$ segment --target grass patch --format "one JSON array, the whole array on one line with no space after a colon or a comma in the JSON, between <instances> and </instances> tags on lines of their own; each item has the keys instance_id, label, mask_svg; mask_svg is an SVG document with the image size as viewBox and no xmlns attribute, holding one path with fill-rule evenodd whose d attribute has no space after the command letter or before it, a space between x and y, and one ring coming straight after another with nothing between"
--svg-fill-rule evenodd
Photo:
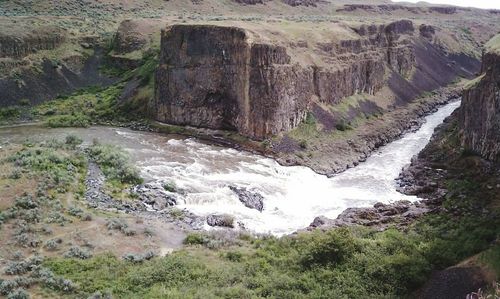
<instances>
[{"instance_id":1,"label":"grass patch","mask_svg":"<svg viewBox=\"0 0 500 299\"><path fill-rule=\"evenodd\" d=\"M124 85L118 84L107 88L93 87L78 91L69 96L62 96L52 101L47 102L39 106L33 108L33 114L45 120L48 126L55 127L67 127L71 126L84 127L88 126L92 123L103 123L115 120L124 120L123 116L117 107L117 99Z\"/></svg>"},{"instance_id":2,"label":"grass patch","mask_svg":"<svg viewBox=\"0 0 500 299\"><path fill-rule=\"evenodd\" d=\"M307 140L309 140L315 137L319 136L320 132L317 127L317 123L315 118L313 114L312 113L308 113L305 120L294 129L289 132L288 135L292 138L296 140L299 140L306 144L307 144Z\"/></svg>"},{"instance_id":3,"label":"grass patch","mask_svg":"<svg viewBox=\"0 0 500 299\"><path fill-rule=\"evenodd\" d=\"M482 254L480 258L480 261L492 268L497 276L498 277L500 277L500 245L497 245Z\"/></svg>"}]
</instances>

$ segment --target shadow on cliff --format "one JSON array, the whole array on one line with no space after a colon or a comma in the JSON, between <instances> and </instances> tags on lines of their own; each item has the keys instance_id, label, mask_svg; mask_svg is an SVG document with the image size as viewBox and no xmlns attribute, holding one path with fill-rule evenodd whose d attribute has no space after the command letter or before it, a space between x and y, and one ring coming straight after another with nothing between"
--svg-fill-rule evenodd
<instances>
[{"instance_id":1,"label":"shadow on cliff","mask_svg":"<svg viewBox=\"0 0 500 299\"><path fill-rule=\"evenodd\" d=\"M424 41L417 41L414 45L416 62L415 70L411 80L406 80L399 74L393 71L388 81L388 86L394 94L396 98L396 105L401 106L406 104L425 93L430 92L453 82L458 77L469 78L473 78L480 69L480 61L464 54L452 54L448 55L436 46Z\"/></svg>"},{"instance_id":2,"label":"shadow on cliff","mask_svg":"<svg viewBox=\"0 0 500 299\"><path fill-rule=\"evenodd\" d=\"M22 71L17 77L0 78L0 106L17 105L21 99L27 99L33 104L39 104L43 102L57 97L58 96L68 94L78 89L91 86L108 86L118 81L118 79L106 76L100 73L99 69L103 62L104 52L103 48L96 48L93 55L88 58L84 63L80 71L76 71L72 70L63 64L57 64L47 59L43 61L40 70L28 69Z\"/></svg>"}]
</instances>

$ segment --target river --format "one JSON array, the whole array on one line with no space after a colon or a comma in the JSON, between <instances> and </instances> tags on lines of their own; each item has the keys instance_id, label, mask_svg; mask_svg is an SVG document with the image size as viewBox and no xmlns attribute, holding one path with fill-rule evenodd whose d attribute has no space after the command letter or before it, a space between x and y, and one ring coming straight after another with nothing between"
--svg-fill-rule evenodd
<instances>
[{"instance_id":1,"label":"river","mask_svg":"<svg viewBox=\"0 0 500 299\"><path fill-rule=\"evenodd\" d=\"M333 219L348 207L367 207L379 202L387 203L399 200L417 200L413 197L397 193L395 180L401 170L428 142L435 128L460 105L458 101L442 107L436 112L426 117L425 122L419 130L406 134L400 139L380 148L363 163L331 178L315 173L309 168L298 166L284 167L269 158L254 154L204 143L192 138L135 131L123 128L105 127L51 129L35 125L0 128L1 143L10 142L21 142L27 139L34 140L46 140L50 138L62 138L68 134L79 135L87 144L96 138L102 143L116 144L128 151L141 172L146 181L172 181L182 192L178 193L179 208L185 209L202 216L217 213L231 214L248 229L260 233L268 233L279 235L290 233L308 226L316 216L323 215ZM264 196L264 208L262 212L245 207L229 186L245 187Z\"/></svg>"}]
</instances>

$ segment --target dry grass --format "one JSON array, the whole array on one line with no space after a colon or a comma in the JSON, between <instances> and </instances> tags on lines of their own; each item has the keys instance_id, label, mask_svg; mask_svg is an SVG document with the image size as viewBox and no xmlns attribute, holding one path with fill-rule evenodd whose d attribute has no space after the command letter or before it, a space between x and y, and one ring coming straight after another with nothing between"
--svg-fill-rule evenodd
<instances>
[{"instance_id":1,"label":"dry grass","mask_svg":"<svg viewBox=\"0 0 500 299\"><path fill-rule=\"evenodd\" d=\"M36 204L36 212L40 217L38 221L25 222L19 215L12 219L6 219L0 227L0 269L4 268L17 252L26 257L38 254L47 257L60 257L72 247L77 247L94 255L109 252L119 257L129 253L141 253L148 251L164 254L180 247L185 236L184 232L170 223L137 215L128 215L116 212L98 210L88 207L78 190L81 186L81 178L80 174L86 171L78 172L67 187L67 192L57 192L49 188L43 196L37 195L39 183L44 181L43 174L32 171L24 172L16 179L0 177L0 212L15 205L15 201L25 192L32 195L33 200ZM0 152L0 172L9 173L14 167L12 162L7 162L6 158L20 150L22 146L14 144L5 144ZM22 246L15 241L19 234L19 227L29 227L30 238L38 239L38 246ZM110 230L107 225L109 219L117 219L127 225L127 234L119 230ZM74 150L66 148L58 148L59 156L69 156ZM64 221L49 221L52 216L62 217ZM6 276L0 271L0 278L12 279L12 276ZM45 245L52 240L56 245L52 248ZM36 288L29 291L36 295L40 290Z\"/></svg>"}]
</instances>

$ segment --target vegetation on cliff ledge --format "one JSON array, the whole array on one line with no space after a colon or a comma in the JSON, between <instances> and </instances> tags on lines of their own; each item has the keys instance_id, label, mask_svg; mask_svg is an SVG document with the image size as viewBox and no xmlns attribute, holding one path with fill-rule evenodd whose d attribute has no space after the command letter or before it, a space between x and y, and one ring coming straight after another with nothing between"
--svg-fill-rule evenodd
<instances>
[{"instance_id":1,"label":"vegetation on cliff ledge","mask_svg":"<svg viewBox=\"0 0 500 299\"><path fill-rule=\"evenodd\" d=\"M497 54L500 55L500 34L498 34L486 43L485 48L488 52L492 52Z\"/></svg>"}]
</instances>

